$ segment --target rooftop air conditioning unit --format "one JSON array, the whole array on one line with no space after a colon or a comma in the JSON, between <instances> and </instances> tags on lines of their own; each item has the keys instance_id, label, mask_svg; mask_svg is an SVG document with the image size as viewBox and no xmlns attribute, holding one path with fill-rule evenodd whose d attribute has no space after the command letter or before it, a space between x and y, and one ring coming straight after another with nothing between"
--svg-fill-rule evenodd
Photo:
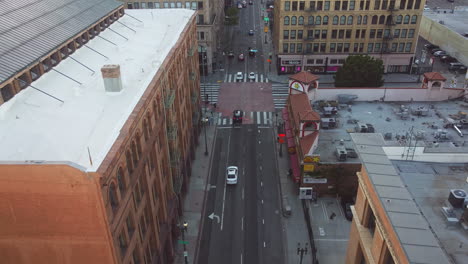
<instances>
[{"instance_id":1,"label":"rooftop air conditioning unit","mask_svg":"<svg viewBox=\"0 0 468 264\"><path fill-rule=\"evenodd\" d=\"M467 198L467 192L461 189L451 189L450 192L448 199L448 200L453 207L456 208L462 208L466 198Z\"/></svg>"}]
</instances>

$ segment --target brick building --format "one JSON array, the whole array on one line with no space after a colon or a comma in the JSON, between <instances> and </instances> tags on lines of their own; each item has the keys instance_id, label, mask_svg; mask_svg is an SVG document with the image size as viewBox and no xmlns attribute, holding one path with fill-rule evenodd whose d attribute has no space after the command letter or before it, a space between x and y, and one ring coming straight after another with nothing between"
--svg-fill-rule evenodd
<instances>
[{"instance_id":1,"label":"brick building","mask_svg":"<svg viewBox=\"0 0 468 264\"><path fill-rule=\"evenodd\" d=\"M10 24L2 24L1 39L15 35L21 37L1 45L0 61L10 63L1 65L0 135L2 146L0 152L0 220L2 227L0 233L0 257L2 263L172 263L175 239L180 231L178 226L181 213L181 200L184 195L200 127L199 79L195 12L188 10L124 10L122 4L114 1L69 0L52 4L48 1L33 2L28 7L16 2L8 3L6 14L15 17L28 17L27 21L12 19Z\"/></svg>"},{"instance_id":2,"label":"brick building","mask_svg":"<svg viewBox=\"0 0 468 264\"><path fill-rule=\"evenodd\" d=\"M288 74L298 72L303 70L315 73L323 73L336 72L349 54L367 54L383 60L385 72L409 72L413 60L418 37L419 28L425 1L415 0L337 1L289 1L281 0L276 3L274 10L274 20L273 39L277 61L277 70L279 74Z\"/></svg>"}]
</instances>

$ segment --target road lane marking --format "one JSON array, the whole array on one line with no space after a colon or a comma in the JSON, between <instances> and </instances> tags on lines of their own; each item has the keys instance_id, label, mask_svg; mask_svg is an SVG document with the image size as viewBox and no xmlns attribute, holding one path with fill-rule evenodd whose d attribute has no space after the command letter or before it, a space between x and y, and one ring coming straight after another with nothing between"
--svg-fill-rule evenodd
<instances>
[{"instance_id":1,"label":"road lane marking","mask_svg":"<svg viewBox=\"0 0 468 264\"><path fill-rule=\"evenodd\" d=\"M321 204L324 215L324 218L328 224L329 220L329 219L327 210L323 202L321 200Z\"/></svg>"},{"instance_id":2,"label":"road lane marking","mask_svg":"<svg viewBox=\"0 0 468 264\"><path fill-rule=\"evenodd\" d=\"M262 170L262 166L261 165L259 169Z\"/></svg>"},{"instance_id":3,"label":"road lane marking","mask_svg":"<svg viewBox=\"0 0 468 264\"><path fill-rule=\"evenodd\" d=\"M242 200L244 200L244 186L242 189Z\"/></svg>"},{"instance_id":4,"label":"road lane marking","mask_svg":"<svg viewBox=\"0 0 468 264\"><path fill-rule=\"evenodd\" d=\"M264 202L263 198L261 201L262 205Z\"/></svg>"},{"instance_id":5,"label":"road lane marking","mask_svg":"<svg viewBox=\"0 0 468 264\"><path fill-rule=\"evenodd\" d=\"M325 236L325 231L323 227L319 227L319 230L320 236Z\"/></svg>"},{"instance_id":6,"label":"road lane marking","mask_svg":"<svg viewBox=\"0 0 468 264\"><path fill-rule=\"evenodd\" d=\"M256 121L257 125L260 125L261 123L261 119L260 121L261 117L261 113L259 112L257 112L257 121L256 119L257 123Z\"/></svg>"},{"instance_id":7,"label":"road lane marking","mask_svg":"<svg viewBox=\"0 0 468 264\"><path fill-rule=\"evenodd\" d=\"M262 219L262 223L264 226L265 222L264 219Z\"/></svg>"},{"instance_id":8,"label":"road lane marking","mask_svg":"<svg viewBox=\"0 0 468 264\"><path fill-rule=\"evenodd\" d=\"M261 185L263 188L263 182L261 180Z\"/></svg>"},{"instance_id":9,"label":"road lane marking","mask_svg":"<svg viewBox=\"0 0 468 264\"><path fill-rule=\"evenodd\" d=\"M243 262L243 254L241 252L241 257L240 261L241 259L240 263L242 264Z\"/></svg>"},{"instance_id":10,"label":"road lane marking","mask_svg":"<svg viewBox=\"0 0 468 264\"><path fill-rule=\"evenodd\" d=\"M243 222L244 218L242 216L241 221L241 230L243 230L243 224L244 220Z\"/></svg>"},{"instance_id":11,"label":"road lane marking","mask_svg":"<svg viewBox=\"0 0 468 264\"><path fill-rule=\"evenodd\" d=\"M264 240L263 245L264 243L264 249L266 246L266 242Z\"/></svg>"}]
</instances>

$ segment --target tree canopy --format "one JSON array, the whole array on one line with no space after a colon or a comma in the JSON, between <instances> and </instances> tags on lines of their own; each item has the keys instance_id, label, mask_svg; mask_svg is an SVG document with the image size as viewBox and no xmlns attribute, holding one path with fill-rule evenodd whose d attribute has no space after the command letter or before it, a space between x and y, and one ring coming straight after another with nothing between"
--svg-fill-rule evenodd
<instances>
[{"instance_id":1,"label":"tree canopy","mask_svg":"<svg viewBox=\"0 0 468 264\"><path fill-rule=\"evenodd\" d=\"M226 15L225 20L225 24L228 25L237 25L238 23L238 15L239 11L238 9L234 7L231 7L227 9L225 15Z\"/></svg>"},{"instance_id":2,"label":"tree canopy","mask_svg":"<svg viewBox=\"0 0 468 264\"><path fill-rule=\"evenodd\" d=\"M372 57L367 55L352 55L348 56L344 64L337 72L335 76L335 87L378 87L382 86L384 82L383 77L384 70L383 61Z\"/></svg>"}]
</instances>

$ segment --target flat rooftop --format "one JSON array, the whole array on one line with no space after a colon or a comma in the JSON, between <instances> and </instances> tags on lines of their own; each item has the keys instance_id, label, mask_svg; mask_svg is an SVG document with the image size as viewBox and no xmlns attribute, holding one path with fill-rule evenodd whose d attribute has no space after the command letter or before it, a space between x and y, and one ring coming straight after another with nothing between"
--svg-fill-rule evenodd
<instances>
[{"instance_id":1,"label":"flat rooftop","mask_svg":"<svg viewBox=\"0 0 468 264\"><path fill-rule=\"evenodd\" d=\"M426 263L435 264L452 263L449 256L455 259L456 255L463 255L460 263L466 263L467 251L463 247L468 238L466 231L462 230L461 226L453 227L459 229L448 236L449 227L444 221L441 210L452 186L431 185L429 181L443 181L450 176L434 177L435 172L430 172L423 166L420 171L428 175L413 179L413 188L409 185L406 177L398 173L394 166L387 157L382 147L385 143L381 134L377 133L353 133L352 137L360 157L375 191L390 223L410 263ZM409 171L418 172L414 168L415 161L408 164ZM451 240L459 242L450 245L443 243ZM417 182L422 181L426 183L421 185ZM456 188L461 188L459 181ZM460 246L460 252L456 247ZM417 190L414 194L412 189ZM442 234L437 231L446 232ZM426 207L425 211L422 207Z\"/></svg>"},{"instance_id":2,"label":"flat rooftop","mask_svg":"<svg viewBox=\"0 0 468 264\"><path fill-rule=\"evenodd\" d=\"M452 14L450 9L440 9L437 11L432 10L428 11L424 11L424 16L430 19L439 23L443 21L442 23L448 28L460 34L468 32L467 23L468 25L468 10L460 9L462 10L455 10Z\"/></svg>"},{"instance_id":3,"label":"flat rooftop","mask_svg":"<svg viewBox=\"0 0 468 264\"><path fill-rule=\"evenodd\" d=\"M391 138L385 140L385 146L406 147L410 142L409 138L413 138L410 144L425 148L424 152L439 152L468 153L468 143L452 128L444 128L446 118L450 118L457 122L456 118L461 118L459 112L468 113L468 103L461 101L448 101L444 102L355 102L349 107L342 105L337 108L337 115L325 116L323 110L316 101L313 107L315 111L319 112L322 118L333 118L337 121L336 128L325 129L322 124L319 137L318 147L316 152L320 154L322 163L360 163L359 158L349 158L345 161L338 161L335 152L337 147L342 147L350 149L356 149L351 138L351 133L356 132L357 123L370 124L374 127L375 133L380 133L384 136L387 132L391 134ZM418 108L422 108L426 110L425 116L417 115L410 113ZM447 138L439 138L438 133L439 128L446 132ZM403 120L400 113L406 109L409 114L406 119ZM468 129L466 128L460 130L466 135L468 134ZM409 136L413 133L413 137Z\"/></svg>"},{"instance_id":4,"label":"flat rooftop","mask_svg":"<svg viewBox=\"0 0 468 264\"><path fill-rule=\"evenodd\" d=\"M154 9L150 10L127 10L125 15L107 29L71 55L76 60L92 69L94 73L68 57L54 69L81 83L80 84L52 70L45 74L31 85L61 100L56 99L30 87L26 88L9 101L0 106L0 140L2 144L0 151L0 161L5 162L39 161L72 162L84 167L88 171L96 171L119 135L121 129L169 52L173 47L195 11L185 9ZM105 64L120 64L123 91L116 93L106 93L100 69ZM91 165L88 149L93 162Z\"/></svg>"}]
</instances>

